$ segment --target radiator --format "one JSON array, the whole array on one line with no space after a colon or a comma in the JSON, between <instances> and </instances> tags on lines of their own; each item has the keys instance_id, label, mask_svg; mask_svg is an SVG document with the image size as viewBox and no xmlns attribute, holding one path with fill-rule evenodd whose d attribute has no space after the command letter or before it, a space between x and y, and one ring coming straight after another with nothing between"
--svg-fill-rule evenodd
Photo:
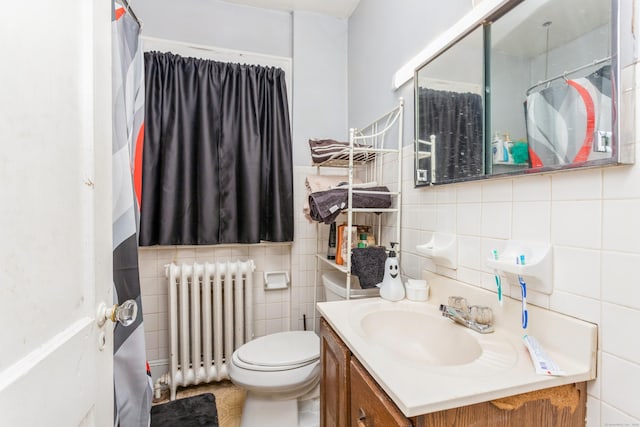
<instances>
[{"instance_id":1,"label":"radiator","mask_svg":"<svg viewBox=\"0 0 640 427\"><path fill-rule=\"evenodd\" d=\"M177 387L229 379L227 364L231 362L232 355L236 348L253 338L252 281L252 274L255 269L254 261L244 261L209 263L197 263L177 265L173 263L166 266L166 275L168 279L169 325L170 354L169 359L169 384L171 392L171 400L175 400Z\"/></svg>"}]
</instances>

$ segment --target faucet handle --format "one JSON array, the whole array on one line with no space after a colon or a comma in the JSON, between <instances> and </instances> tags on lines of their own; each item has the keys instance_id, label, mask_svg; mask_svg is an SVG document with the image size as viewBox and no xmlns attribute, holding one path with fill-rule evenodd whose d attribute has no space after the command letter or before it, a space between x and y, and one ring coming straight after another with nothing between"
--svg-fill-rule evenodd
<instances>
[{"instance_id":1,"label":"faucet handle","mask_svg":"<svg viewBox=\"0 0 640 427\"><path fill-rule=\"evenodd\" d=\"M449 296L448 299L448 305L458 310L460 310L464 313L468 313L469 309L469 306L467 301L466 298L459 296Z\"/></svg>"},{"instance_id":2,"label":"faucet handle","mask_svg":"<svg viewBox=\"0 0 640 427\"><path fill-rule=\"evenodd\" d=\"M487 306L478 306L474 305L469 308L470 312L470 320L474 321L479 324L492 325L494 320L493 312L491 308Z\"/></svg>"}]
</instances>

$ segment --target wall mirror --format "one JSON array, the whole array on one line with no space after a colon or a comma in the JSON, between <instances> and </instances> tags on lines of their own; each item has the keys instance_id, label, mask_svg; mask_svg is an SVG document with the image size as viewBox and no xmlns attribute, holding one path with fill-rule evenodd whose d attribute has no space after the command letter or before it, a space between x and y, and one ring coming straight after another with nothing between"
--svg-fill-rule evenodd
<instances>
[{"instance_id":1,"label":"wall mirror","mask_svg":"<svg viewBox=\"0 0 640 427\"><path fill-rule=\"evenodd\" d=\"M619 133L616 117L618 71L617 0L525 0L494 15L500 18L484 21L417 69L414 76L415 96L415 186L446 183L504 175L530 173L619 163L617 142Z\"/></svg>"},{"instance_id":2,"label":"wall mirror","mask_svg":"<svg viewBox=\"0 0 640 427\"><path fill-rule=\"evenodd\" d=\"M415 84L416 126L416 183L446 182L463 178L481 176L484 172L484 121L483 117L484 67L483 28L479 26L417 72Z\"/></svg>"}]
</instances>

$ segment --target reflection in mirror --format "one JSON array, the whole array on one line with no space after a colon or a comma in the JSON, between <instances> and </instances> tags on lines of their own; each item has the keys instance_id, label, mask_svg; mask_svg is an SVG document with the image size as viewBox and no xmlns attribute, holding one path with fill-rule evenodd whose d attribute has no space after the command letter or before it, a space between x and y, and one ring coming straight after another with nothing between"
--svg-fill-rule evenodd
<instances>
[{"instance_id":1,"label":"reflection in mirror","mask_svg":"<svg viewBox=\"0 0 640 427\"><path fill-rule=\"evenodd\" d=\"M498 175L543 172L570 168L633 163L633 142L619 140L620 112L618 83L620 79L619 55L626 53L618 48L618 29L619 0L528 0L508 2L491 17L478 20L479 27L464 37L452 41L452 45L417 69L414 76L415 96L415 185L443 184Z\"/></svg>"},{"instance_id":2,"label":"reflection in mirror","mask_svg":"<svg viewBox=\"0 0 640 427\"><path fill-rule=\"evenodd\" d=\"M484 171L483 79L483 28L478 27L439 56L417 70L415 78L416 133L415 160L415 185L425 185L484 175Z\"/></svg>"},{"instance_id":3,"label":"reflection in mirror","mask_svg":"<svg viewBox=\"0 0 640 427\"><path fill-rule=\"evenodd\" d=\"M611 34L611 2L603 0L532 0L523 2L491 25L490 76L491 109L490 113L491 157L488 168L492 174L508 173L523 169L550 170L568 166L601 164L613 161L612 91L611 68L612 47Z\"/></svg>"}]
</instances>

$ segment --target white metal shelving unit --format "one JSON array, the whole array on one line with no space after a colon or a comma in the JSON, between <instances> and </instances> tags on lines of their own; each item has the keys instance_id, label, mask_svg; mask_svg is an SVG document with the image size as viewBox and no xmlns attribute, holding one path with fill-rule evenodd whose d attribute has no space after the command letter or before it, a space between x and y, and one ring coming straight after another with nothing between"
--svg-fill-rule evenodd
<instances>
[{"instance_id":1,"label":"white metal shelving unit","mask_svg":"<svg viewBox=\"0 0 640 427\"><path fill-rule=\"evenodd\" d=\"M346 168L348 176L348 201L343 213L346 217L347 229L351 230L354 225L361 225L354 221L366 215L370 216L364 224L369 225L375 230L376 244L389 247L391 241L400 242L401 208L403 123L404 100L400 99L397 106L361 129L351 128L349 135L349 147L321 164L317 164L317 173L321 175L323 167L335 167ZM386 209L374 208L353 208L353 194L373 193L364 189L353 188L356 175L365 182L376 182L389 188L388 194L392 197L392 207ZM316 319L315 308L318 280L321 273L321 266L325 265L346 273L346 297L350 298L352 279L350 250L348 250L344 265L339 265L335 261L326 259L326 251L316 254L316 271L314 283L314 328ZM393 238L389 238L387 242L382 242L382 215L372 215L371 214L396 213L394 228L395 233ZM397 176L389 176L384 164L390 160L392 155L397 164ZM317 226L318 249L323 247L319 242L324 241L319 224ZM346 247L352 248L352 232L347 232ZM361 153L366 160L355 160Z\"/></svg>"}]
</instances>

